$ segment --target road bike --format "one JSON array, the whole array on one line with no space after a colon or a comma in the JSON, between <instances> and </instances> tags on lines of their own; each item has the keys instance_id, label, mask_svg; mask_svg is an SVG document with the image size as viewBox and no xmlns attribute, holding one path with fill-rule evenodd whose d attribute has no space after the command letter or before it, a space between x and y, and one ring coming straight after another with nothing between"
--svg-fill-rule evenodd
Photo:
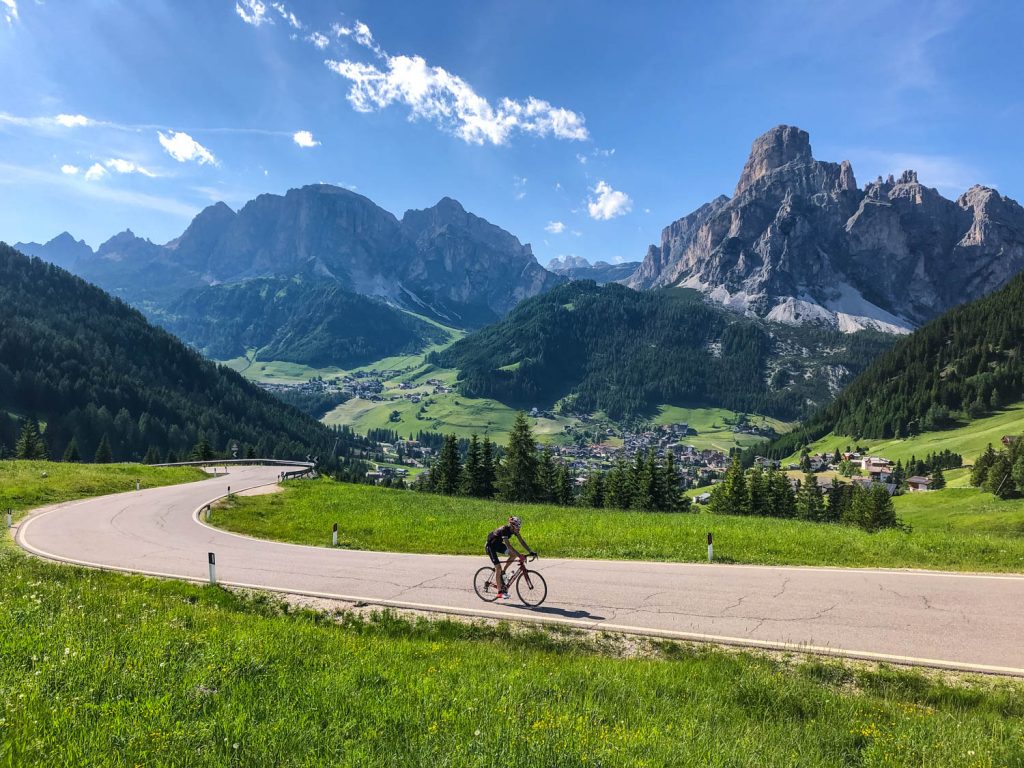
<instances>
[{"instance_id":1,"label":"road bike","mask_svg":"<svg viewBox=\"0 0 1024 768\"><path fill-rule=\"evenodd\" d=\"M546 581L540 573L527 569L525 556L520 556L517 562L503 573L505 584L505 592L507 595L514 583L519 599L525 604L532 607L540 606L546 598L547 592ZM494 602L498 596L498 590L494 578L494 566L485 566L478 570L474 578L474 588L479 598L487 602ZM538 555L534 554L530 559L534 561Z\"/></svg>"}]
</instances>

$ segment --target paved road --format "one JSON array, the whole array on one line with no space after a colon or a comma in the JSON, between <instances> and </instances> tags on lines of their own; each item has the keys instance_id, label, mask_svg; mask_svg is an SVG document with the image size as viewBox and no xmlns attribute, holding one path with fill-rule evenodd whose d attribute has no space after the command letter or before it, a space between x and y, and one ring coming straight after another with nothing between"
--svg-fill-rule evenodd
<instances>
[{"instance_id":1,"label":"paved road","mask_svg":"<svg viewBox=\"0 0 1024 768\"><path fill-rule=\"evenodd\" d=\"M209 528L196 517L197 509L232 488L236 491L275 482L280 467L244 467L205 481L68 503L40 510L22 521L16 533L18 544L35 554L82 564L200 581L208 578L207 552L214 552L221 583L389 605L540 621L555 621L588 627L771 648L797 648L853 656L1024 676L1024 577L901 571L543 559L535 563L549 583L549 599L540 609L525 609L515 598L507 604L484 604L475 595L470 581L485 557L422 555L336 550L256 540Z\"/></svg>"}]
</instances>

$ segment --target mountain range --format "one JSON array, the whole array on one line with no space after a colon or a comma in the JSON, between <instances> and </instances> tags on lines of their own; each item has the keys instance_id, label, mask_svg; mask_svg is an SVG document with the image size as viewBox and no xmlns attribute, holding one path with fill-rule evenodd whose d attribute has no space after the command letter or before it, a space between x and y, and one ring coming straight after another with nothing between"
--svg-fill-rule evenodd
<instances>
[{"instance_id":1,"label":"mountain range","mask_svg":"<svg viewBox=\"0 0 1024 768\"><path fill-rule=\"evenodd\" d=\"M613 264L603 261L597 261L592 264L582 256L566 255L552 259L547 266L547 270L570 280L592 280L600 285L612 282L622 282L632 275L640 265L640 261L617 263Z\"/></svg>"},{"instance_id":2,"label":"mountain range","mask_svg":"<svg viewBox=\"0 0 1024 768\"><path fill-rule=\"evenodd\" d=\"M813 157L808 133L794 126L781 125L756 138L732 196L719 196L663 229L660 245L651 245L641 266L625 282L638 290L676 285L698 289L717 302L735 310L786 323L822 322L846 331L869 327L891 332L906 332L958 304L995 291L1024 267L1024 207L988 187L974 186L953 202L920 182L914 170L874 181L859 189L850 163L821 162Z\"/></svg>"},{"instance_id":3,"label":"mountain range","mask_svg":"<svg viewBox=\"0 0 1024 768\"><path fill-rule=\"evenodd\" d=\"M365 197L340 187L320 184L289 190L285 195L260 195L236 212L222 202L200 211L182 235L161 246L126 230L102 244L95 252L66 232L46 243L16 243L16 249L58 264L156 316L190 290L260 278L320 280L361 295L371 296L460 328L475 328L500 318L519 301L565 281L537 263L531 249L508 232L465 210L457 201L445 197L431 208L407 211L400 220Z\"/></svg>"}]
</instances>

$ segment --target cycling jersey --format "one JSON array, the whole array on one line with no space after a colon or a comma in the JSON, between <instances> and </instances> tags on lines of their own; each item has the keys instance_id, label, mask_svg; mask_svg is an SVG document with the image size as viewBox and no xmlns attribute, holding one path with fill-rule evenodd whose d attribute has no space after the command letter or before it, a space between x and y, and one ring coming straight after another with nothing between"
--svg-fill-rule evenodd
<instances>
[{"instance_id":1,"label":"cycling jersey","mask_svg":"<svg viewBox=\"0 0 1024 768\"><path fill-rule=\"evenodd\" d=\"M492 545L496 542L499 542L504 545L516 533L511 526L507 524L489 532L487 539L487 545Z\"/></svg>"}]
</instances>

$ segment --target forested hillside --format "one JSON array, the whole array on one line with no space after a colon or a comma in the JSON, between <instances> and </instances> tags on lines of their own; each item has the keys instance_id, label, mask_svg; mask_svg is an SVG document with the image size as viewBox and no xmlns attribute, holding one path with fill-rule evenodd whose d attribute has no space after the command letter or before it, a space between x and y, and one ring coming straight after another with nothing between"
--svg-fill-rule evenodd
<instances>
[{"instance_id":1,"label":"forested hillside","mask_svg":"<svg viewBox=\"0 0 1024 768\"><path fill-rule=\"evenodd\" d=\"M798 446L831 432L866 438L906 437L922 431L941 430L988 414L1006 405L1024 399L1024 272L991 295L953 309L899 341L844 390L835 401L811 417L804 427L776 443L771 450L774 455L788 455Z\"/></svg>"},{"instance_id":2,"label":"forested hillside","mask_svg":"<svg viewBox=\"0 0 1024 768\"><path fill-rule=\"evenodd\" d=\"M150 325L139 312L57 267L23 255L0 242L0 443L13 448L20 418L38 419L44 426L43 436L50 456L60 458L73 440L81 458L91 459L105 438L113 460L141 459L152 448L165 459L170 451L183 458L204 436L214 451L223 451L230 440L252 448L261 456L304 457L310 453L328 453L335 443L331 430L243 380L238 374L207 361L166 332Z\"/></svg>"},{"instance_id":3,"label":"forested hillside","mask_svg":"<svg viewBox=\"0 0 1024 768\"><path fill-rule=\"evenodd\" d=\"M873 332L843 334L827 328L786 326L748 319L706 303L693 291L674 289L639 292L617 285L598 286L590 280L562 286L521 303L503 320L469 336L429 359L440 366L460 368L461 391L468 396L490 397L512 405L546 407L562 399L562 410L580 412L603 411L613 418L641 416L660 403L704 405L765 414L787 419L799 417L811 406L829 401L836 388L861 370L893 341L889 336Z\"/></svg>"},{"instance_id":4,"label":"forested hillside","mask_svg":"<svg viewBox=\"0 0 1024 768\"><path fill-rule=\"evenodd\" d=\"M223 360L242 356L250 349L256 349L257 359L292 362L317 367L355 367L391 355L421 352L428 345L446 340L449 336L443 329L375 299L345 290L335 282L262 278L235 284L223 284L192 290L171 306L159 319L164 327L213 358Z\"/></svg>"}]
</instances>

